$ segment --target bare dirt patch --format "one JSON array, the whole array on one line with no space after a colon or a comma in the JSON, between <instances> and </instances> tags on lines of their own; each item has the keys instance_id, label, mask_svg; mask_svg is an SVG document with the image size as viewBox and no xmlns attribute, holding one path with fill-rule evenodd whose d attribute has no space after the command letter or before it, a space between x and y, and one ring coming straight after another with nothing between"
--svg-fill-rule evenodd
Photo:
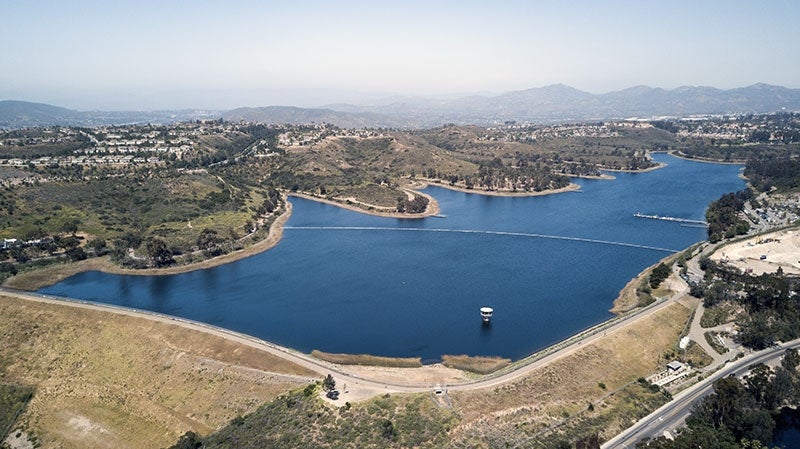
<instances>
[{"instance_id":1,"label":"bare dirt patch","mask_svg":"<svg viewBox=\"0 0 800 449\"><path fill-rule=\"evenodd\" d=\"M750 271L755 275L766 273L774 273L780 267L787 274L800 274L800 229L784 230L751 238L724 246L710 256L711 260L719 262L725 262L744 271Z\"/></svg>"},{"instance_id":2,"label":"bare dirt patch","mask_svg":"<svg viewBox=\"0 0 800 449\"><path fill-rule=\"evenodd\" d=\"M383 381L392 384L399 384L420 385L429 384L430 386L454 384L465 381L470 379L469 375L463 371L456 369L446 367L441 364L434 364L416 368L399 368L367 366L347 366L346 371L350 374L380 382Z\"/></svg>"}]
</instances>

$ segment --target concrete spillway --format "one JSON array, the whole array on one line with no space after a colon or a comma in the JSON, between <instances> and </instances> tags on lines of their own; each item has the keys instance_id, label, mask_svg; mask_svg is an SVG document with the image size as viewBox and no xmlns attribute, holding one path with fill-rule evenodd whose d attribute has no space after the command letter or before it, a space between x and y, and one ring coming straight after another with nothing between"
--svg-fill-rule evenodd
<instances>
[{"instance_id":1,"label":"concrete spillway","mask_svg":"<svg viewBox=\"0 0 800 449\"><path fill-rule=\"evenodd\" d=\"M647 250L671 253L675 253L680 252L677 250L645 245L586 238L562 236L533 233L481 230L459 229L431 228L411 228L379 227L350 227L328 226L285 226L284 230L314 230L337 231L384 231L407 232L436 232L449 233L478 234L535 238L560 240L609 245L643 249Z\"/></svg>"}]
</instances>

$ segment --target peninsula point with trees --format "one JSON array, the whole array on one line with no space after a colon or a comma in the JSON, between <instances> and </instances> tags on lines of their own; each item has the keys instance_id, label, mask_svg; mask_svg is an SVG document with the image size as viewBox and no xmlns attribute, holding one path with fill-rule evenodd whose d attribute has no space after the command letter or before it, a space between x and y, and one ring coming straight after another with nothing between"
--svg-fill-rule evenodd
<instances>
[{"instance_id":1,"label":"peninsula point with trees","mask_svg":"<svg viewBox=\"0 0 800 449\"><path fill-rule=\"evenodd\" d=\"M61 126L5 130L0 135L0 206L2 279L14 283L13 278L47 268L70 266L68 273L82 265L108 270L185 269L244 250L263 247L279 217L287 212L287 198L294 194L373 214L413 218L436 214L435 199L418 191L428 184L483 194L530 195L558 192L570 186L569 177L606 177L615 170L637 171L657 168L647 155L654 151L668 151L683 157L744 162L755 187L767 190L784 179L772 176L790 173L797 149L794 114L723 117L703 121L707 135L689 121L622 121L552 125L509 124L491 127L449 125L428 129L346 129L327 124L281 125L205 120L163 125L119 125L90 128ZM741 201L733 197L709 215L712 240L742 232L744 225L730 226L727 210L735 211Z\"/></svg>"}]
</instances>

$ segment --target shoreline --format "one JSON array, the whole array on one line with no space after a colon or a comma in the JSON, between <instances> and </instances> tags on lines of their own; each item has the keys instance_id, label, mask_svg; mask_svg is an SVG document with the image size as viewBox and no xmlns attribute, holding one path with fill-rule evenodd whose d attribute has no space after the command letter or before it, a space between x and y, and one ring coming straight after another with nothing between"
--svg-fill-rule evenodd
<instances>
[{"instance_id":1,"label":"shoreline","mask_svg":"<svg viewBox=\"0 0 800 449\"><path fill-rule=\"evenodd\" d=\"M613 314L619 316L642 307L638 305L637 289L649 276L650 272L661 263L668 265L674 264L678 256L684 253L699 244L707 241L701 241L690 246L677 253L669 255L647 267L630 280L619 292L616 299L612 303L613 307L608 311Z\"/></svg>"},{"instance_id":2,"label":"shoreline","mask_svg":"<svg viewBox=\"0 0 800 449\"><path fill-rule=\"evenodd\" d=\"M4 295L46 303L88 308L175 324L189 329L202 330L221 336L225 334L237 341L247 340L288 355L295 363L298 358L317 366L309 369L327 368L349 377L355 376L339 364L330 362L299 351L291 347L281 345L230 329L177 316L146 310L73 298L51 296L38 293L34 290L23 290L3 284L0 288L0 296ZM669 255L644 269L628 282L618 293L609 310L614 316L602 322L569 336L549 346L544 347L526 356L511 361L510 369L515 373L514 366L526 365L543 354L548 354L564 344L588 336L594 336L598 330L608 327L617 327L630 318L637 316L651 309L660 308L669 303L669 298L654 298L653 302L645 306L633 305L631 308L629 298L654 267L663 262L673 263L679 255L692 248L707 241L701 241L693 244L677 253ZM505 377L511 374L505 368L494 373L484 374L482 378L487 379L497 376ZM290 205L281 217L286 216L276 234L282 235L283 225L291 213ZM175 274L161 272L149 273L134 272L133 274L150 275L162 275ZM367 367L380 368L380 365L354 365ZM96 269L89 268L77 271L73 274ZM371 354L362 354L362 356L382 358ZM422 364L422 367L440 365L441 361L433 365ZM125 269L120 269L121 273L111 274L128 274ZM268 243L269 238L259 243ZM385 357L390 360L396 357ZM571 346L580 343L570 343Z\"/></svg>"},{"instance_id":3,"label":"shoreline","mask_svg":"<svg viewBox=\"0 0 800 449\"><path fill-rule=\"evenodd\" d=\"M200 331L261 350L322 375L333 373L338 381L349 382L352 390L365 390L371 393L367 397L386 393L387 391L413 393L430 392L432 382L416 383L405 378L394 382L366 376L364 370L388 368L375 365L345 365L329 362L298 350L234 330L186 318L145 310L78 299L48 295L0 287L0 297L12 298L64 307L74 307L137 318L173 325L189 330ZM674 297L654 301L649 305L615 316L531 353L492 373L461 377L460 381L448 384L448 390L461 391L489 388L516 380L549 363L573 352L675 303ZM393 368L401 370L423 370L442 365L438 363L414 368Z\"/></svg>"},{"instance_id":4,"label":"shoreline","mask_svg":"<svg viewBox=\"0 0 800 449\"><path fill-rule=\"evenodd\" d=\"M468 189L464 187L457 186L441 183L423 178L418 181L421 185L418 189L423 189L431 186L444 188L450 190L487 196L506 197L532 197L556 194L580 190L580 186L572 182L566 187L558 189L554 189L537 192L533 191L531 192L519 191L515 192L511 191L492 191L477 189Z\"/></svg>"},{"instance_id":5,"label":"shoreline","mask_svg":"<svg viewBox=\"0 0 800 449\"><path fill-rule=\"evenodd\" d=\"M663 163L658 163L654 166L643 169L636 170L622 169L601 169L601 171L606 171L622 173L644 173L657 170L665 167L669 164Z\"/></svg>"},{"instance_id":6,"label":"shoreline","mask_svg":"<svg viewBox=\"0 0 800 449\"><path fill-rule=\"evenodd\" d=\"M239 250L190 264L159 268L134 269L121 267L111 262L107 256L88 259L81 261L54 265L10 277L0 286L18 290L34 292L42 288L53 285L75 275L85 272L98 271L110 274L142 276L166 276L186 273L199 270L217 267L256 255L275 247L283 237L284 226L291 216L293 207L288 197L294 196L339 207L356 212L387 218L412 219L424 218L437 215L440 211L438 202L430 195L414 190L414 193L424 196L430 200L426 212L416 215L371 211L302 193L292 192L284 194L285 210L273 222L270 226L267 237Z\"/></svg>"},{"instance_id":7,"label":"shoreline","mask_svg":"<svg viewBox=\"0 0 800 449\"><path fill-rule=\"evenodd\" d=\"M430 195L420 192L413 188L408 188L415 194L426 197L429 201L425 211L419 214L411 214L395 212L383 212L376 210L370 210L362 208L352 204L348 204L302 192L287 192L287 197L291 196L300 198L342 208L348 210L369 215L387 218L412 219L418 219L425 218L439 214L440 210L438 202Z\"/></svg>"},{"instance_id":8,"label":"shoreline","mask_svg":"<svg viewBox=\"0 0 800 449\"><path fill-rule=\"evenodd\" d=\"M293 196L330 205L359 213L386 218L407 219L419 219L436 216L440 213L439 204L433 196L418 191L430 185L425 181L408 185L405 189L414 193L428 198L429 202L425 212L415 215L373 211L300 192L292 192L284 193L286 208L283 213L276 218L270 226L267 237L239 250L213 258L189 264L160 268L133 269L121 267L111 262L107 256L88 259L82 261L54 265L10 277L0 286L18 290L34 292L42 288L53 285L77 274L92 271L98 271L110 274L142 276L164 276L180 274L211 268L234 262L259 254L276 246L282 238L285 224L291 216L293 207L288 198ZM579 190L581 186L572 183L567 187L550 191L517 193L509 192L490 192L466 189L434 183L429 184L465 193L481 194L489 196L538 196Z\"/></svg>"},{"instance_id":9,"label":"shoreline","mask_svg":"<svg viewBox=\"0 0 800 449\"><path fill-rule=\"evenodd\" d=\"M733 161L721 161L708 158L695 158L689 157L679 153L678 151L670 151L666 153L677 158L690 161L715 164L732 165L745 165L746 161L735 162Z\"/></svg>"},{"instance_id":10,"label":"shoreline","mask_svg":"<svg viewBox=\"0 0 800 449\"><path fill-rule=\"evenodd\" d=\"M418 191L429 186L439 187L464 193L501 197L531 197L580 191L581 186L572 182L564 188L534 192L490 191L453 186L424 178L409 182L403 189L414 194L426 197L430 202L423 213L414 215L394 212L382 212L375 210L370 210L302 192L283 192L286 209L270 226L267 237L239 250L209 259L193 263L162 268L129 269L121 267L111 262L107 256L49 266L7 278L0 286L23 291L35 291L62 281L67 278L87 271L98 271L111 274L142 276L163 276L187 273L193 271L211 268L234 262L259 254L276 246L282 238L284 225L292 215L292 205L288 198L293 196L338 207L355 212L386 218L405 219L420 219L440 215L440 208L438 202L432 195ZM604 174L599 176L571 176L575 178L613 180L614 176ZM659 164L648 169L629 172L644 172L661 168L667 164Z\"/></svg>"},{"instance_id":11,"label":"shoreline","mask_svg":"<svg viewBox=\"0 0 800 449\"><path fill-rule=\"evenodd\" d=\"M292 205L288 198L293 196L342 208L351 211L384 218L407 219L420 219L439 215L440 209L438 202L432 195L418 191L429 186L439 187L468 194L502 197L532 197L580 191L581 186L572 182L564 188L534 192L490 191L453 186L424 178L411 181L402 190L428 198L428 205L423 213L413 215L402 213L370 210L302 192L284 192L285 210L273 222L270 226L267 237L239 250L209 259L193 263L162 268L133 269L121 267L111 262L107 256L76 262L54 265L9 277L0 286L18 290L34 292L42 288L53 285L70 277L84 272L95 271L119 275L148 276L164 276L180 274L211 268L234 262L259 254L276 246L282 238L285 224L292 215ZM624 172L645 172L663 168L666 164L661 163L644 170L610 170ZM613 176L603 174L599 176L586 176L580 178L591 179L614 180ZM621 291L614 303L620 301ZM612 310L617 309L616 304Z\"/></svg>"},{"instance_id":12,"label":"shoreline","mask_svg":"<svg viewBox=\"0 0 800 449\"><path fill-rule=\"evenodd\" d=\"M290 202L286 201L286 209L273 222L270 226L267 237L239 250L212 258L190 264L159 268L133 269L121 267L111 262L107 256L88 259L81 261L50 266L10 277L1 285L3 287L32 292L57 283L69 277L88 271L98 271L111 274L145 276L163 276L181 274L203 269L213 268L259 254L276 246L282 238L285 224L291 216L292 206Z\"/></svg>"},{"instance_id":13,"label":"shoreline","mask_svg":"<svg viewBox=\"0 0 800 449\"><path fill-rule=\"evenodd\" d=\"M564 175L573 178L584 179L597 180L615 180L616 178L615 176L607 174L602 174L598 176L590 175Z\"/></svg>"}]
</instances>

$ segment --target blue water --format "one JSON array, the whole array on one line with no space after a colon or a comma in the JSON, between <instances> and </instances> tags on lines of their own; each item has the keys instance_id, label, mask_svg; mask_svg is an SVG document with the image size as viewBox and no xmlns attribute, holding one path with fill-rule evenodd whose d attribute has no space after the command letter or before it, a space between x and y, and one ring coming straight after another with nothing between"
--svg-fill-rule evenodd
<instances>
[{"instance_id":1,"label":"blue water","mask_svg":"<svg viewBox=\"0 0 800 449\"><path fill-rule=\"evenodd\" d=\"M790 449L800 447L800 412L789 408L784 408L776 418L776 427L773 436L773 440L769 443L769 447L785 448Z\"/></svg>"},{"instance_id":2,"label":"blue water","mask_svg":"<svg viewBox=\"0 0 800 449\"><path fill-rule=\"evenodd\" d=\"M430 187L426 192L436 197L446 218L408 220L374 217L302 199L291 198L294 208L288 227L378 227L390 230L317 230L287 229L279 245L264 253L220 267L172 276L126 276L89 272L77 275L39 292L150 310L197 320L239 331L304 351L319 349L330 352L363 353L391 356L419 356L427 360L446 354L497 355L517 359L611 317L608 311L621 288L642 270L670 253L658 250L533 236L430 231L436 229L497 231L590 239L679 250L705 238L705 229L671 222L634 218L636 212L702 220L707 204L724 193L742 189L745 183L737 177L739 166L690 162L660 154L654 159L669 163L664 169L638 174L616 173L617 180L576 180L582 191L536 197L488 197ZM496 308L491 326L482 326L478 310L482 305Z\"/></svg>"}]
</instances>

